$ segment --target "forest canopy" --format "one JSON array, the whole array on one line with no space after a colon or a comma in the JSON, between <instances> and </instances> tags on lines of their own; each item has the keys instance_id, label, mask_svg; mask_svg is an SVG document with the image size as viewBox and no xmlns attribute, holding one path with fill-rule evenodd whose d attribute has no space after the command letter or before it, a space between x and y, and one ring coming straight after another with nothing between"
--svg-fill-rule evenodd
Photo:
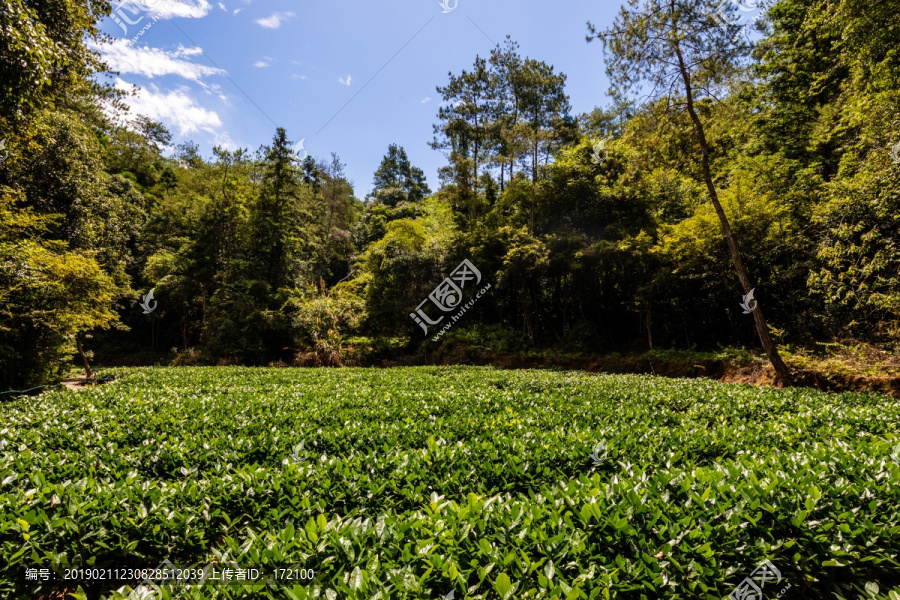
<instances>
[{"instance_id":1,"label":"forest canopy","mask_svg":"<svg viewBox=\"0 0 900 600\"><path fill-rule=\"evenodd\" d=\"M115 89L103 83L106 67L92 46L108 4L51 0L40 4L8 2L0 17L0 135L7 151L0 170L0 382L4 389L53 381L67 369L82 347L90 353L215 364L341 364L341 352L351 339L397 340L410 354L436 344L409 315L466 258L492 287L456 327L510 349L550 348L580 352L637 351L649 348L758 347L760 325L740 307L744 290L721 226L725 216L775 342L801 345L852 337L897 352L900 339L900 22L900 0L778 0L751 42L736 40L710 23L688 18L715 4L702 0L675 3L634 0L623 7L618 23L632 27L631 37L585 28L604 43L614 100L586 114L572 114L564 75L538 57L525 57L511 37L436 86L441 100L429 144L448 158L432 185L402 147L388 140L369 195L360 200L339 156L298 158L288 131L259 132L267 142L256 150L215 148L207 157L191 141L174 147L165 125L125 111ZM646 50L651 46L669 61L674 35L696 61L688 79L655 94L649 89L667 81ZM658 23L639 11L648 7L670 12ZM152 289L157 309L142 311L139 304Z\"/></svg>"}]
</instances>

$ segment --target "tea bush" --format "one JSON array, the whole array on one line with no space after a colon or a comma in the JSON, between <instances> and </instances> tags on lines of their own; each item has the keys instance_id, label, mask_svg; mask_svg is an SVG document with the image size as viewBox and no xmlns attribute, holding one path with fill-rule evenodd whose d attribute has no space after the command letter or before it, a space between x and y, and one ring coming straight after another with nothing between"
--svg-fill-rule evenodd
<instances>
[{"instance_id":1,"label":"tea bush","mask_svg":"<svg viewBox=\"0 0 900 600\"><path fill-rule=\"evenodd\" d=\"M295 565L316 570L314 582L290 587L249 583L225 586L162 587L164 598L441 598L454 589L456 598L724 598L765 559L780 569L781 585L764 590L768 599L790 582L785 598L896 598L900 588L900 401L872 394L827 394L807 389L774 389L650 377L461 367L378 369L181 368L119 369L116 382L81 392L56 391L0 404L0 597L35 598L63 588L78 598L120 598L135 585L25 581L25 569L154 567L166 559L179 566L232 562L265 567Z\"/></svg>"}]
</instances>

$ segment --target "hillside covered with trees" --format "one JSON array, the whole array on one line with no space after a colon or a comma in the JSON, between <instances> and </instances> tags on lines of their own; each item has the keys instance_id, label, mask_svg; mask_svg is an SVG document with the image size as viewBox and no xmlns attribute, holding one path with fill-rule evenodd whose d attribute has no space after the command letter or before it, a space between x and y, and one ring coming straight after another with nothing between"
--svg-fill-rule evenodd
<instances>
[{"instance_id":1,"label":"hillside covered with trees","mask_svg":"<svg viewBox=\"0 0 900 600\"><path fill-rule=\"evenodd\" d=\"M69 0L5 3L0 15L0 135L7 155L0 168L0 384L6 389L54 381L84 353L110 360L203 364L340 364L343 350L355 340L392 345L414 355L439 345L409 315L466 258L492 286L456 328L503 351L634 352L652 348L760 347L760 336L801 347L850 338L896 353L900 347L900 0L778 0L751 45L716 25L708 1L630 3L609 31L586 26L587 37L604 44L614 101L587 114L572 114L564 75L538 57L525 56L511 38L436 85L443 104L424 140L448 157L437 182L429 182L399 145L388 145L369 196L359 198L339 156L299 158L290 131L260 132L263 147L202 155L194 143L173 147L166 127L135 114L121 122L122 100L104 78L105 66L89 44L109 5ZM743 279L722 229L726 221L742 261ZM754 291L760 310L745 315L746 282ZM152 289L156 308L147 314L138 306Z\"/></svg>"}]
</instances>

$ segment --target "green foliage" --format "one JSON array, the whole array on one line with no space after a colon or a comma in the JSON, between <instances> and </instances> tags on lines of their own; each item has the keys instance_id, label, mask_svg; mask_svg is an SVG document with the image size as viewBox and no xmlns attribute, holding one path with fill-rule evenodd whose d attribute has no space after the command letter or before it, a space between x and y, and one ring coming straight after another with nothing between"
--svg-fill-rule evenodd
<instances>
[{"instance_id":1,"label":"green foliage","mask_svg":"<svg viewBox=\"0 0 900 600\"><path fill-rule=\"evenodd\" d=\"M472 368L312 369L185 368L120 370L118 381L90 390L21 398L1 405L0 492L0 593L15 598L47 594L46 584L26 582L20 571L27 566L151 567L166 559L182 566L228 561L265 567L297 565L316 570L316 581L295 590L299 598L436 598L453 589L466 598L723 598L764 559L773 561L787 583L813 597L869 597L864 586L877 580L882 597L898 589L896 543L900 504L900 464L895 462L900 402L883 396L721 385L710 381ZM216 589L220 598L282 598L285 589L234 585ZM599 443L606 446L599 465L590 458ZM211 588L194 588L195 597L211 597ZM109 585L93 593L115 598Z\"/></svg>"},{"instance_id":2,"label":"green foliage","mask_svg":"<svg viewBox=\"0 0 900 600\"><path fill-rule=\"evenodd\" d=\"M263 282L256 280L242 279L221 286L214 292L209 301L209 314L204 335L204 344L211 357L224 364L263 364L270 356L270 349L266 342L275 328L274 315L264 308L271 294L270 288Z\"/></svg>"},{"instance_id":3,"label":"green foliage","mask_svg":"<svg viewBox=\"0 0 900 600\"><path fill-rule=\"evenodd\" d=\"M553 66L530 58L522 59L517 52L518 45L507 36L504 46L498 45L492 50L490 59L476 57L471 71L463 70L459 76L451 73L447 85L436 88L444 103L438 113L439 123L434 126L433 148L449 150L451 164L441 172L445 187L455 190L470 222L478 217L480 191L489 197L494 175L487 176L486 168L499 167L501 191L507 171L509 180L513 180L515 167L519 165L530 172L532 182L537 182L539 166L547 164L547 157L574 137L574 122L569 115L570 107L565 88L566 75L555 72Z\"/></svg>"},{"instance_id":4,"label":"green foliage","mask_svg":"<svg viewBox=\"0 0 900 600\"><path fill-rule=\"evenodd\" d=\"M421 201L432 192L427 185L424 172L420 169L411 165L404 149L392 143L374 175L374 185L373 194L376 200L388 207L395 207L399 202L406 201L417 203Z\"/></svg>"},{"instance_id":5,"label":"green foliage","mask_svg":"<svg viewBox=\"0 0 900 600\"><path fill-rule=\"evenodd\" d=\"M107 3L83 3L61 0L37 3L16 1L5 2L0 13L0 82L0 137L14 150L0 168L0 211L4 225L0 234L0 333L0 385L5 387L47 382L64 371L66 359L74 352L75 337L93 328L106 328L119 320L114 310L115 301L128 291L126 244L138 226L140 199L128 196L128 189L108 180L94 156L99 146L90 126L103 119L86 107L94 98L108 93L90 79L93 73L104 68L88 46L98 38L97 20L110 11Z\"/></svg>"},{"instance_id":6,"label":"green foliage","mask_svg":"<svg viewBox=\"0 0 900 600\"><path fill-rule=\"evenodd\" d=\"M39 235L48 229L53 219L16 207L16 194L5 188L0 188L0 308L0 363L0 386L11 388L47 382L60 375L65 359L75 353L75 336L95 328L107 328L117 323L119 317L112 309L118 293L115 283L102 269L91 253L68 250L62 242L40 241Z\"/></svg>"},{"instance_id":7,"label":"green foliage","mask_svg":"<svg viewBox=\"0 0 900 600\"><path fill-rule=\"evenodd\" d=\"M833 185L834 193L828 202L818 207L817 216L826 231L817 252L823 268L810 275L810 285L824 296L828 302L850 307L866 332L895 333L900 323L900 249L897 245L900 233L900 173L895 167L892 173L861 173Z\"/></svg>"},{"instance_id":8,"label":"green foliage","mask_svg":"<svg viewBox=\"0 0 900 600\"><path fill-rule=\"evenodd\" d=\"M272 146L265 148L265 159L262 165L261 190L251 208L251 250L256 269L273 290L283 287L297 287L312 274L302 258L312 252L313 240L310 230L312 207L311 189L307 186L301 186L300 179L292 163L291 142L287 139L285 129L279 128L274 136Z\"/></svg>"},{"instance_id":9,"label":"green foliage","mask_svg":"<svg viewBox=\"0 0 900 600\"><path fill-rule=\"evenodd\" d=\"M407 341L405 352L431 352L409 314L464 257L495 287L467 317L466 329L496 333L498 339L467 338L474 346L567 352L641 353L651 348L753 347L753 319L744 315L716 218L707 205L711 189L720 195L757 293L784 343L807 346L848 337L896 350L900 323L898 168L888 154L898 139L895 116L900 113L897 0L866 4L860 0L778 0L768 12L768 25L752 48L717 25L718 1L633 0L623 5L616 30L604 34L615 103L576 117L570 114L565 75L547 63L523 55L510 37L439 86L442 101L431 145L448 153L439 189L432 194L422 173L399 145L391 144L373 176L374 191L365 204L357 198L339 157L297 159L287 132L280 129L258 151L214 149L208 158L190 141L167 154L173 137L162 125L139 115L111 119L103 107L116 108L115 97L91 76L103 69L92 53L97 21L110 7L53 0L39 7L12 1L0 16L0 81L0 134L11 152L0 168L0 185L19 201L9 205L8 265L78 254L85 276L99 285L94 307L103 315L115 312L124 327L114 333L93 332L92 348L103 358L158 361L173 346L195 363L286 363L324 343L339 356L348 334ZM26 377L45 378L64 369L70 344L49 344L47 353L27 350L25 331L4 339L4 356L28 355L42 365ZM686 61L696 114L706 133L710 175L707 188L695 123L687 113L677 53ZM14 303L5 313L9 323L25 323L38 307ZM134 300L153 288L160 305L151 316L138 310ZM641 104L625 100L641 84ZM378 356L397 358L392 341ZM18 227L35 218L41 226Z\"/></svg>"},{"instance_id":10,"label":"green foliage","mask_svg":"<svg viewBox=\"0 0 900 600\"><path fill-rule=\"evenodd\" d=\"M897 144L896 115L900 109L900 64L895 46L886 41L900 36L896 1L867 6L855 0L804 2L782 0L771 11L775 32L760 46L765 53L758 70L770 80L765 101L769 108L760 115L770 151L787 158L798 182L793 186L797 204L804 202L815 226L818 263L809 276L808 286L818 300L826 303L838 332L896 344L900 293L897 256L898 170L887 155L892 145Z\"/></svg>"},{"instance_id":11,"label":"green foliage","mask_svg":"<svg viewBox=\"0 0 900 600\"><path fill-rule=\"evenodd\" d=\"M455 343L462 343L467 350L492 354L502 354L526 352L528 348L528 342L522 334L516 331L512 331L499 325L486 325L476 324L468 327L455 327L442 336L441 342L443 346L451 346Z\"/></svg>"},{"instance_id":12,"label":"green foliage","mask_svg":"<svg viewBox=\"0 0 900 600\"><path fill-rule=\"evenodd\" d=\"M95 252L106 270L113 275L125 294L129 292L127 270L132 260L131 247L144 221L144 198L129 180L118 175L111 176L104 172L101 158L101 146L91 128L82 115L74 111L55 110L37 113L31 126L21 138L20 150L10 162L6 175L11 186L24 194L23 206L42 214L60 215L48 233L55 239L64 240L72 248Z\"/></svg>"},{"instance_id":13,"label":"green foliage","mask_svg":"<svg viewBox=\"0 0 900 600\"><path fill-rule=\"evenodd\" d=\"M351 292L352 286L339 286L334 288L329 295L322 290L314 290L308 295L295 300L297 304L292 313L295 317L296 338L306 351L298 357L304 362L312 361L313 366L341 366L343 349L346 338L358 330L366 317L364 300Z\"/></svg>"},{"instance_id":14,"label":"green foliage","mask_svg":"<svg viewBox=\"0 0 900 600\"><path fill-rule=\"evenodd\" d=\"M88 42L98 36L96 21L109 12L109 4L97 2L77 2L73 0L51 0L39 3L10 0L4 2L0 17L0 47L4 48L0 62L0 80L3 84L0 94L0 123L9 123L28 117L31 112L42 109L56 101L66 101L90 87L87 78L93 71L101 69L98 58L88 47Z\"/></svg>"}]
</instances>

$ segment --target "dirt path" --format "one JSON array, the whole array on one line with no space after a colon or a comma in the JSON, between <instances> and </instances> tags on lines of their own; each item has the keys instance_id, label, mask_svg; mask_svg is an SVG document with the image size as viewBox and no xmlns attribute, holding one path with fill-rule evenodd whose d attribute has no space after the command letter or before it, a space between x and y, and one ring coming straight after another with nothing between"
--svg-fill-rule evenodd
<instances>
[{"instance_id":1,"label":"dirt path","mask_svg":"<svg viewBox=\"0 0 900 600\"><path fill-rule=\"evenodd\" d=\"M72 390L79 390L92 387L97 383L93 380L89 380L86 376L81 376L76 378L65 379L60 382L65 388Z\"/></svg>"}]
</instances>

